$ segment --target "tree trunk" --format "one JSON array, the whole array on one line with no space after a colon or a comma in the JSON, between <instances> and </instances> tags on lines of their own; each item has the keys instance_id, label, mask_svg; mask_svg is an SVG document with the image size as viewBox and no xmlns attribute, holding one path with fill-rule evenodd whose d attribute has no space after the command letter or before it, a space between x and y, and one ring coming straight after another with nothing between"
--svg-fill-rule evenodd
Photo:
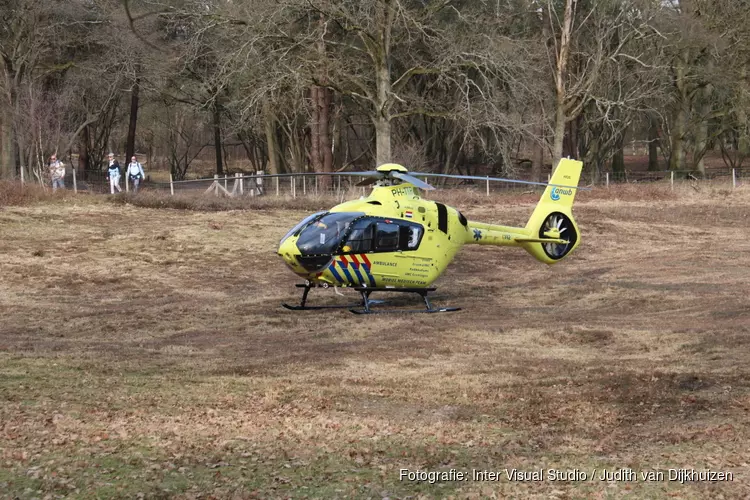
<instances>
[{"instance_id":1,"label":"tree trunk","mask_svg":"<svg viewBox=\"0 0 750 500\"><path fill-rule=\"evenodd\" d=\"M687 86L686 75L687 63L689 55L688 49L683 49L680 55L675 61L675 84L678 90L678 99L677 108L675 112L674 122L671 139L671 151L669 167L670 170L683 170L685 165L685 139L687 123L688 91Z\"/></svg>"},{"instance_id":2,"label":"tree trunk","mask_svg":"<svg viewBox=\"0 0 750 500\"><path fill-rule=\"evenodd\" d=\"M619 133L615 142L615 149L614 154L612 160L612 171L617 179L622 178L625 171L624 154L624 134Z\"/></svg>"},{"instance_id":3,"label":"tree trunk","mask_svg":"<svg viewBox=\"0 0 750 500\"><path fill-rule=\"evenodd\" d=\"M696 132L695 145L693 159L694 169L698 171L701 175L705 176L705 168L704 159L708 146L708 122L711 109L711 98L713 91L712 85L706 82L700 93L701 98L699 108L700 123L698 125ZM707 64L707 70L710 75L713 71L713 65L710 59Z\"/></svg>"},{"instance_id":4,"label":"tree trunk","mask_svg":"<svg viewBox=\"0 0 750 500\"><path fill-rule=\"evenodd\" d=\"M542 179L542 174L544 167L545 139L545 129L544 124L541 124L538 129L538 143L534 145L534 158L532 163L531 178L532 182L540 182Z\"/></svg>"},{"instance_id":5,"label":"tree trunk","mask_svg":"<svg viewBox=\"0 0 750 500\"><path fill-rule=\"evenodd\" d=\"M700 173L701 175L705 175L705 169L704 158L707 147L708 125L706 116L710 111L709 103L705 102L700 105L701 120L696 129L695 142L693 156L693 169Z\"/></svg>"},{"instance_id":6,"label":"tree trunk","mask_svg":"<svg viewBox=\"0 0 750 500\"><path fill-rule=\"evenodd\" d=\"M659 170L658 147L659 136L658 131L659 121L657 117L652 114L649 114L649 122L648 139L649 143L648 148L648 171L655 171Z\"/></svg>"},{"instance_id":7,"label":"tree trunk","mask_svg":"<svg viewBox=\"0 0 750 500\"><path fill-rule=\"evenodd\" d=\"M320 123L320 101L319 97L320 87L313 85L310 90L310 100L312 104L312 108L310 128L311 134L311 145L310 152L312 168L313 172L322 172L322 165L320 147L321 124Z\"/></svg>"},{"instance_id":8,"label":"tree trunk","mask_svg":"<svg viewBox=\"0 0 750 500\"><path fill-rule=\"evenodd\" d=\"M376 139L376 166L378 166L391 161L391 125L390 120L387 114L386 106L387 98L390 92L391 83L389 70L385 61L381 61L382 65L377 70L376 76L377 82L377 96L374 123Z\"/></svg>"},{"instance_id":9,"label":"tree trunk","mask_svg":"<svg viewBox=\"0 0 750 500\"><path fill-rule=\"evenodd\" d=\"M558 97L558 102L556 106L556 111L554 127L553 144L552 157L553 167L552 172L554 172L560 159L563 157L563 147L565 131L565 115L563 102Z\"/></svg>"},{"instance_id":10,"label":"tree trunk","mask_svg":"<svg viewBox=\"0 0 750 500\"><path fill-rule=\"evenodd\" d=\"M563 156L579 160L578 145L579 138L578 137L579 119L577 119L566 122L566 131L563 140Z\"/></svg>"},{"instance_id":11,"label":"tree trunk","mask_svg":"<svg viewBox=\"0 0 750 500\"><path fill-rule=\"evenodd\" d=\"M393 8L390 2L379 0L376 5L376 24L378 28L378 41L376 53L372 55L375 66L376 92L373 121L376 138L376 165L390 162L392 157L391 142L391 128L389 99L391 92L391 77L389 64L390 60L390 45L391 25L393 13Z\"/></svg>"},{"instance_id":12,"label":"tree trunk","mask_svg":"<svg viewBox=\"0 0 750 500\"><path fill-rule=\"evenodd\" d=\"M669 169L672 170L683 170L685 165L685 153L684 149L685 145L685 136L687 116L684 107L681 103L675 113L674 128L671 139L671 151Z\"/></svg>"},{"instance_id":13,"label":"tree trunk","mask_svg":"<svg viewBox=\"0 0 750 500\"><path fill-rule=\"evenodd\" d=\"M320 117L320 148L322 155L322 172L331 172L333 169L333 153L331 145L331 137L329 129L331 100L331 91L322 87L319 90L319 100L321 105L319 117ZM328 176L323 177L328 179Z\"/></svg>"},{"instance_id":14,"label":"tree trunk","mask_svg":"<svg viewBox=\"0 0 750 500\"><path fill-rule=\"evenodd\" d=\"M14 170L13 151L13 145L12 122L11 115L7 114L0 114L0 178L12 178Z\"/></svg>"},{"instance_id":15,"label":"tree trunk","mask_svg":"<svg viewBox=\"0 0 750 500\"><path fill-rule=\"evenodd\" d=\"M317 146L313 150L313 156L315 163L315 168L316 172L331 172L332 168L333 158L331 148L331 141L329 129L330 111L330 92L324 87L317 87L317 92L315 96L316 113L315 111L316 128L312 131L314 132L313 142L315 142L315 134L317 134ZM321 189L327 189L331 184L331 177L322 175L319 179Z\"/></svg>"},{"instance_id":16,"label":"tree trunk","mask_svg":"<svg viewBox=\"0 0 750 500\"><path fill-rule=\"evenodd\" d=\"M135 153L135 144L137 124L139 104L139 79L137 76L131 90L131 100L129 124L126 146L126 163L129 163L131 158Z\"/></svg>"},{"instance_id":17,"label":"tree trunk","mask_svg":"<svg viewBox=\"0 0 750 500\"><path fill-rule=\"evenodd\" d=\"M275 126L275 120L270 111L270 106L266 100L263 105L264 115L264 131L265 135L268 159L268 170L270 174L276 174L280 173L278 155L278 147Z\"/></svg>"},{"instance_id":18,"label":"tree trunk","mask_svg":"<svg viewBox=\"0 0 750 500\"><path fill-rule=\"evenodd\" d=\"M570 49L570 42L573 20L573 14L572 7L575 0L566 0L563 21L560 34L559 48L556 54L555 91L556 98L555 109L555 120L553 146L553 174L563 154L563 148L566 120L567 118L565 110L567 97L566 88L567 66Z\"/></svg>"},{"instance_id":19,"label":"tree trunk","mask_svg":"<svg viewBox=\"0 0 750 500\"><path fill-rule=\"evenodd\" d=\"M90 137L89 128L87 125L83 130L79 144L78 171L83 177L81 178L85 178L88 172L89 154L89 145Z\"/></svg>"},{"instance_id":20,"label":"tree trunk","mask_svg":"<svg viewBox=\"0 0 750 500\"><path fill-rule=\"evenodd\" d=\"M224 175L223 159L222 152L221 122L221 114L218 103L215 101L212 107L214 140L216 163L216 174L220 176Z\"/></svg>"}]
</instances>

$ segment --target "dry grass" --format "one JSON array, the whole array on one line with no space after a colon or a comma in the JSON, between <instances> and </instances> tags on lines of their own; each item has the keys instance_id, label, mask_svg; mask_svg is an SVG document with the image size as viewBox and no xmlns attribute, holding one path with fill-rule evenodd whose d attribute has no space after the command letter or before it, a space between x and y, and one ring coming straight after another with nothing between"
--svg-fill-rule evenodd
<instances>
[{"instance_id":1,"label":"dry grass","mask_svg":"<svg viewBox=\"0 0 750 500\"><path fill-rule=\"evenodd\" d=\"M53 194L51 188L43 188L37 184L29 183L23 184L16 182L4 180L0 180L0 207L7 206L21 206L39 202L45 200L55 200L64 199L67 193L62 190Z\"/></svg>"},{"instance_id":2,"label":"dry grass","mask_svg":"<svg viewBox=\"0 0 750 500\"><path fill-rule=\"evenodd\" d=\"M464 307L463 312L441 315L355 317L347 312L291 313L278 305L295 297L294 279L274 253L279 237L314 205L227 206L219 213L214 206L172 206L195 211L146 209L147 192L118 206L83 196L74 203L50 201L0 210L0 444L0 497L240 497L410 497L617 498L628 495L640 498L738 498L749 491L750 337L749 281L750 247L745 235L750 209L747 190L696 192L690 189L653 193L653 200L631 190L582 193L576 213L585 239L573 258L552 268L537 264L521 251L467 246L440 281L436 303ZM399 468L428 470L630 468L641 471L682 467L734 471L733 483L623 482L444 482L436 484L399 481ZM475 194L440 193L446 202L452 195L469 219L524 223L537 195L520 193L487 199Z\"/></svg>"},{"instance_id":3,"label":"dry grass","mask_svg":"<svg viewBox=\"0 0 750 500\"><path fill-rule=\"evenodd\" d=\"M172 197L168 192L145 189L137 194L132 193L124 193L107 199L113 203L123 205L131 205L146 208L165 208L206 212L212 212L234 210L259 210L282 209L316 211L327 209L341 201L341 197L329 196L307 196L294 198L290 196L281 196L241 197L231 198L206 195L199 192L189 193L177 193Z\"/></svg>"}]
</instances>

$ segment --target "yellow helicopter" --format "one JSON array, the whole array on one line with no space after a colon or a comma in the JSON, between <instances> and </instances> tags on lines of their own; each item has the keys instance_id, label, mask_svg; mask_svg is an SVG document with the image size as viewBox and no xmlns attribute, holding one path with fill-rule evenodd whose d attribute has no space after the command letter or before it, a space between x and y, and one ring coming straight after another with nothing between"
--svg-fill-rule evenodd
<instances>
[{"instance_id":1,"label":"yellow helicopter","mask_svg":"<svg viewBox=\"0 0 750 500\"><path fill-rule=\"evenodd\" d=\"M283 304L287 309L302 310L348 308L354 313L363 314L397 311L373 310L372 306L381 303L369 298L372 292L403 292L420 294L426 309L396 312L443 312L460 310L452 307L434 308L426 295L436 289L430 286L443 272L464 244L472 244L521 247L538 260L547 264L559 262L580 244L580 233L572 215L572 207L582 168L582 162L562 158L548 184L502 179L502 181L545 185L546 189L525 227L513 227L469 221L456 209L438 202L422 199L419 190L434 189L431 185L409 174L406 168L397 164L382 164L376 171L345 174L369 177L358 185L375 185L368 197L345 202L325 211L310 215L295 226L280 241L278 254L293 272L306 280L297 286L304 289L300 305ZM307 305L308 292L314 287L351 287L362 295L358 305ZM450 177L486 180L486 177L459 176L418 172L419 177Z\"/></svg>"}]
</instances>

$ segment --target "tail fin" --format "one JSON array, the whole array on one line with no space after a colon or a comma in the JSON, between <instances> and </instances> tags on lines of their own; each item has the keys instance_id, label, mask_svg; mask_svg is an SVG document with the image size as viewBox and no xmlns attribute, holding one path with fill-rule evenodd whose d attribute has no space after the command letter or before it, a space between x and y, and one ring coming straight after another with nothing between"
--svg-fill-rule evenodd
<instances>
[{"instance_id":1,"label":"tail fin","mask_svg":"<svg viewBox=\"0 0 750 500\"><path fill-rule=\"evenodd\" d=\"M580 234L572 215L572 207L583 165L580 161L568 159L561 159L542 196L527 224L526 229L532 236L524 240L517 240L527 251L540 261L550 264L555 263L567 255L580 244ZM554 242L547 242L543 240L558 240Z\"/></svg>"}]
</instances>

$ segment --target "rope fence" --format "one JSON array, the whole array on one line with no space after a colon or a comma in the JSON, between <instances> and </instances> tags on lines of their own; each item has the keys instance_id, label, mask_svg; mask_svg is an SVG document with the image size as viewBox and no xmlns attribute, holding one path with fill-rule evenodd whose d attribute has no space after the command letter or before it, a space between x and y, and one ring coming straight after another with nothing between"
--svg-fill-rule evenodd
<instances>
[{"instance_id":1,"label":"rope fence","mask_svg":"<svg viewBox=\"0 0 750 500\"><path fill-rule=\"evenodd\" d=\"M360 191L365 196L371 186L357 186L363 178L342 172L265 174L262 170L252 174L237 173L221 177L217 175L210 178L183 180L173 180L171 174L169 182L157 182L146 180L141 187L153 190L159 190L173 195L181 193L194 193L228 197L259 196L287 196L294 197L313 195L342 195ZM734 188L750 183L750 167L740 168L707 168L703 174L692 171L640 171L604 172L595 179L582 179L581 185L607 187L620 184L667 184L672 186L688 183L694 185L710 181L712 185L721 185ZM65 187L76 192L110 193L111 188L106 171L90 170L79 172L73 168L68 171L65 180ZM503 183L487 176L486 180L449 179L432 179L432 184L442 189L466 189L482 191L489 196L491 192L518 189L518 185ZM133 189L127 175L122 175L119 182L123 192L128 192ZM421 178L418 172L410 172L416 177L428 182L427 178ZM20 183L29 182L22 177Z\"/></svg>"}]
</instances>

